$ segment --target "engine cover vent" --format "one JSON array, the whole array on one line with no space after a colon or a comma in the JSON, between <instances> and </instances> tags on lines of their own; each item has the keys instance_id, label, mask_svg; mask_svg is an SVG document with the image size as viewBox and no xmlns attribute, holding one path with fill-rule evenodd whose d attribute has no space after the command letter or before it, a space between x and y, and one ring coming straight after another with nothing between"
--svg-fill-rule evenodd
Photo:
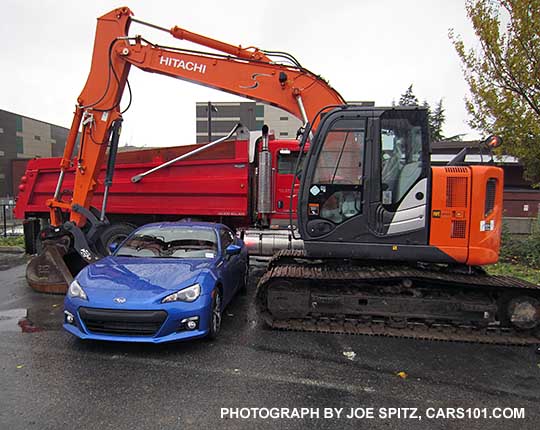
<instances>
[{"instance_id":1,"label":"engine cover vent","mask_svg":"<svg viewBox=\"0 0 540 430\"><path fill-rule=\"evenodd\" d=\"M448 177L446 185L446 206L450 208L467 208L467 199L468 177Z\"/></svg>"},{"instance_id":2,"label":"engine cover vent","mask_svg":"<svg viewBox=\"0 0 540 430\"><path fill-rule=\"evenodd\" d=\"M497 179L495 178L490 178L486 184L486 196L484 216L486 217L491 214L495 206Z\"/></svg>"},{"instance_id":3,"label":"engine cover vent","mask_svg":"<svg viewBox=\"0 0 540 430\"><path fill-rule=\"evenodd\" d=\"M452 238L457 238L464 239L466 236L466 221L464 220L452 220L451 237Z\"/></svg>"},{"instance_id":4,"label":"engine cover vent","mask_svg":"<svg viewBox=\"0 0 540 430\"><path fill-rule=\"evenodd\" d=\"M448 173L468 173L468 168L464 167L445 167L445 171Z\"/></svg>"}]
</instances>

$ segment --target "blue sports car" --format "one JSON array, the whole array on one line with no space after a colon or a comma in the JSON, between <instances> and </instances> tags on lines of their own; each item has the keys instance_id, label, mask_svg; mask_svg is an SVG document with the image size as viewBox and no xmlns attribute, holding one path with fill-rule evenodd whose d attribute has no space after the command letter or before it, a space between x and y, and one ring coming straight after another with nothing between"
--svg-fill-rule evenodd
<instances>
[{"instance_id":1,"label":"blue sports car","mask_svg":"<svg viewBox=\"0 0 540 430\"><path fill-rule=\"evenodd\" d=\"M249 265L247 249L242 240L236 237L228 227L220 224L197 222L168 222L145 225L136 230L109 256L84 268L70 285L64 303L64 328L79 338L112 341L159 343L206 336L214 339L219 333L223 310L239 290L246 289Z\"/></svg>"}]
</instances>

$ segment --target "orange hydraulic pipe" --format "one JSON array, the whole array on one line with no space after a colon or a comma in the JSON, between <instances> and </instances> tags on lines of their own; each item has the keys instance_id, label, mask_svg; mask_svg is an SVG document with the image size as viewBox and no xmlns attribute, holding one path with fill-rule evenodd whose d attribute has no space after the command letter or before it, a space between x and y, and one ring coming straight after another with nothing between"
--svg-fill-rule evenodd
<instances>
[{"instance_id":1,"label":"orange hydraulic pipe","mask_svg":"<svg viewBox=\"0 0 540 430\"><path fill-rule=\"evenodd\" d=\"M241 58L266 62L270 62L272 61L256 48L244 48L223 42L191 32L175 25L170 31L171 35L176 38L182 40L186 40L213 49Z\"/></svg>"},{"instance_id":2,"label":"orange hydraulic pipe","mask_svg":"<svg viewBox=\"0 0 540 430\"><path fill-rule=\"evenodd\" d=\"M76 107L71 127L67 138L62 160L61 163L61 169L64 170L70 167L71 161L72 156L78 134L78 132L82 118L83 110L78 107Z\"/></svg>"}]
</instances>

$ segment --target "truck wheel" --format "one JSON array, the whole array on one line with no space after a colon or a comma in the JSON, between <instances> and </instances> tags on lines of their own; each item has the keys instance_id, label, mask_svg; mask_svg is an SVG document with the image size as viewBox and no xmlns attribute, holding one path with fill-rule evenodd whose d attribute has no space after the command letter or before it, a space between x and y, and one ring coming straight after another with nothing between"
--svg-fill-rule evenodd
<instances>
[{"instance_id":1,"label":"truck wheel","mask_svg":"<svg viewBox=\"0 0 540 430\"><path fill-rule=\"evenodd\" d=\"M136 228L133 226L128 224L122 223L117 224L112 224L105 228L101 233L98 243L98 250L104 257L111 254L109 247L113 242L119 244Z\"/></svg>"}]
</instances>

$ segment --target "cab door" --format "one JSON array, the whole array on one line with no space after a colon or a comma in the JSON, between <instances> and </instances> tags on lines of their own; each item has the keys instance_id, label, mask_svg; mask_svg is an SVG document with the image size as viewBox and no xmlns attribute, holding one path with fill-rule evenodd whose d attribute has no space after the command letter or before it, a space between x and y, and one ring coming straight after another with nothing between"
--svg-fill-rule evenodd
<instances>
[{"instance_id":1,"label":"cab door","mask_svg":"<svg viewBox=\"0 0 540 430\"><path fill-rule=\"evenodd\" d=\"M294 181L294 189L292 203L291 200L291 188L294 176L294 172L299 154L299 150L293 151L287 148L277 150L275 166L277 166L274 172L274 210L275 218L289 219L289 214L291 203L293 212L296 213L297 207L297 197L299 186L299 181Z\"/></svg>"},{"instance_id":2,"label":"cab door","mask_svg":"<svg viewBox=\"0 0 540 430\"><path fill-rule=\"evenodd\" d=\"M373 160L374 171L378 172L379 182L373 184L372 197L370 204L370 224L375 236L396 244L424 245L428 243L428 234L426 220L428 211L431 175L430 174L428 129L427 124L427 111L413 108L403 108L383 112L376 121L376 144L380 154Z\"/></svg>"},{"instance_id":3,"label":"cab door","mask_svg":"<svg viewBox=\"0 0 540 430\"><path fill-rule=\"evenodd\" d=\"M308 155L307 170L302 182L301 209L307 221L304 225L307 238L328 238L340 241L348 240L347 225L354 224L355 234L365 234L368 230L369 197L367 192L369 184L369 169L366 169L366 160L370 158L370 148L368 134L368 117L344 114L332 119L331 117L322 122L319 133L315 138L316 145L311 145Z\"/></svg>"}]
</instances>

